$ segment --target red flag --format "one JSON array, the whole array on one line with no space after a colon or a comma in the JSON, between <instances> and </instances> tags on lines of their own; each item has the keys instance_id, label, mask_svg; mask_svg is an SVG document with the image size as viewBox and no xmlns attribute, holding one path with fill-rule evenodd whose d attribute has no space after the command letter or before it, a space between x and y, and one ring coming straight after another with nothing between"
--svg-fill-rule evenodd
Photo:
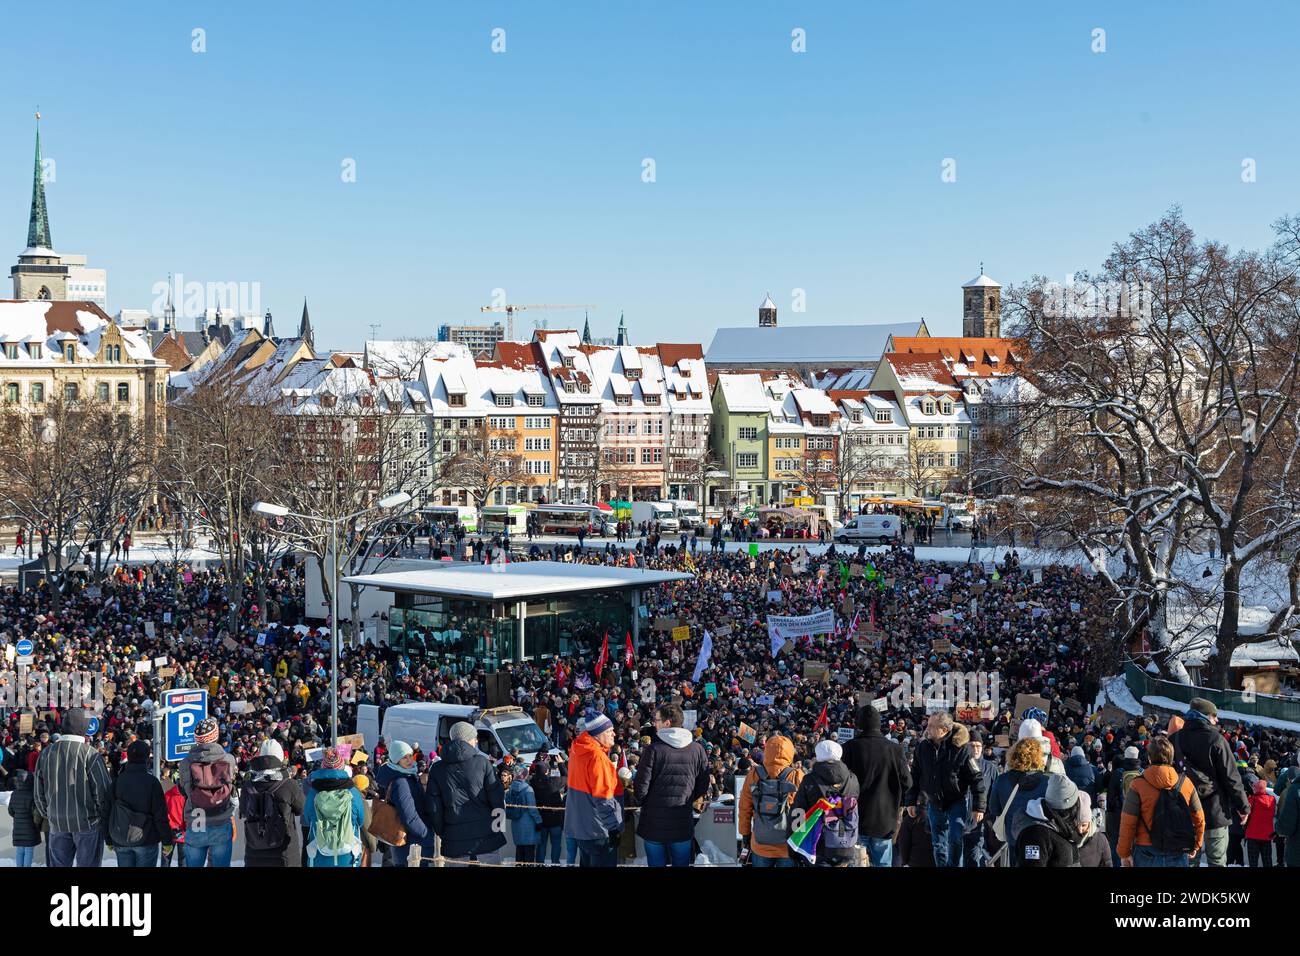
<instances>
[{"instance_id":1,"label":"red flag","mask_svg":"<svg viewBox=\"0 0 1300 956\"><path fill-rule=\"evenodd\" d=\"M563 663L557 665L556 683L558 687L562 688L565 686L567 679L567 673Z\"/></svg>"},{"instance_id":2,"label":"red flag","mask_svg":"<svg viewBox=\"0 0 1300 956\"><path fill-rule=\"evenodd\" d=\"M812 733L816 734L819 729L824 726L828 728L829 724L827 709L828 705L824 704L820 715L812 728Z\"/></svg>"},{"instance_id":3,"label":"red flag","mask_svg":"<svg viewBox=\"0 0 1300 956\"><path fill-rule=\"evenodd\" d=\"M608 658L609 645L608 634L607 632L604 637L600 656L595 666L595 676L599 679L602 674L603 668Z\"/></svg>"},{"instance_id":4,"label":"red flag","mask_svg":"<svg viewBox=\"0 0 1300 956\"><path fill-rule=\"evenodd\" d=\"M630 631L626 633L625 652L625 664L627 668L631 669L633 665L635 653Z\"/></svg>"}]
</instances>

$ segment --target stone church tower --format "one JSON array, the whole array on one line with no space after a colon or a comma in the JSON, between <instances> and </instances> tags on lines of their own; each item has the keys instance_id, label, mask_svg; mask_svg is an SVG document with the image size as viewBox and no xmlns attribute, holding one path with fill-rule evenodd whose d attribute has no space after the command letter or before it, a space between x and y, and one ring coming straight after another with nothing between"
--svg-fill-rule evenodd
<instances>
[{"instance_id":1,"label":"stone church tower","mask_svg":"<svg viewBox=\"0 0 1300 956\"><path fill-rule=\"evenodd\" d=\"M778 323L777 318L777 307L768 293L758 310L758 324L760 328L771 327L777 327Z\"/></svg>"},{"instance_id":2,"label":"stone church tower","mask_svg":"<svg viewBox=\"0 0 1300 956\"><path fill-rule=\"evenodd\" d=\"M1001 285L983 273L982 264L980 276L963 285L963 337L1000 337Z\"/></svg>"},{"instance_id":3,"label":"stone church tower","mask_svg":"<svg viewBox=\"0 0 1300 956\"><path fill-rule=\"evenodd\" d=\"M14 300L66 300L69 269L52 247L44 186L39 126L40 114L37 113L36 145L32 199L27 246L18 258L18 263L11 268Z\"/></svg>"}]
</instances>

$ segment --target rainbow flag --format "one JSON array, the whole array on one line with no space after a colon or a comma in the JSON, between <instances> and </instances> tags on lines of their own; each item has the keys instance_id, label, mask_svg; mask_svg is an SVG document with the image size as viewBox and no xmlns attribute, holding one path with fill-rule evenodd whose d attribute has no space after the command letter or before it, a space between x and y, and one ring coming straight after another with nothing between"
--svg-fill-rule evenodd
<instances>
[{"instance_id":1,"label":"rainbow flag","mask_svg":"<svg viewBox=\"0 0 1300 956\"><path fill-rule=\"evenodd\" d=\"M834 804L822 797L813 806L805 818L804 824L789 837L788 846L796 853L803 857L811 864L816 862L816 852L823 824L823 818L826 812L834 809Z\"/></svg>"}]
</instances>

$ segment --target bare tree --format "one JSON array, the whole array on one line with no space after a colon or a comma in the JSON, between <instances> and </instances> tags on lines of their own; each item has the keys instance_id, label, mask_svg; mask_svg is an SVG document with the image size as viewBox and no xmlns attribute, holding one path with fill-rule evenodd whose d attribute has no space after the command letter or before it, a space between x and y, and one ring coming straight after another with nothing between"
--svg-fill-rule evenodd
<instances>
[{"instance_id":1,"label":"bare tree","mask_svg":"<svg viewBox=\"0 0 1300 956\"><path fill-rule=\"evenodd\" d=\"M1186 681L1169 623L1171 601L1196 602L1199 577L1190 581L1186 568L1205 564L1199 553L1213 545L1221 559L1220 571L1209 575L1219 595L1214 655L1205 664L1211 680L1222 687L1232 651L1239 642L1242 572L1262 557L1281 559L1293 570L1300 559L1300 478L1296 464L1300 427L1297 380L1300 375L1300 219L1277 222L1278 242L1263 252L1230 252L1216 243L1197 240L1176 209L1115 247L1099 275L1084 275L1068 290L1037 279L1007 295L1011 328L1029 343L1030 380L1041 396L1032 412L1021 407L1016 438L1003 452L1004 462L1021 489L1038 497L1049 527L1085 551L1120 599L1123 632L1148 634L1162 672ZM1298 608L1294 601L1269 622L1272 634L1290 631ZM1106 560L1117 554L1125 560L1124 574L1112 573Z\"/></svg>"},{"instance_id":2,"label":"bare tree","mask_svg":"<svg viewBox=\"0 0 1300 956\"><path fill-rule=\"evenodd\" d=\"M948 478L951 473L945 462L945 453L940 450L940 445L936 440L928 438L920 439L909 436L907 451L903 458L903 483L915 497L924 497L927 491Z\"/></svg>"},{"instance_id":3,"label":"bare tree","mask_svg":"<svg viewBox=\"0 0 1300 956\"><path fill-rule=\"evenodd\" d=\"M468 441L466 450L458 452L448 464L445 479L448 483L467 490L479 514L479 527L482 528L482 511L499 489L526 483L529 479L524 459L510 443L516 440L490 431L485 422L475 436Z\"/></svg>"}]
</instances>

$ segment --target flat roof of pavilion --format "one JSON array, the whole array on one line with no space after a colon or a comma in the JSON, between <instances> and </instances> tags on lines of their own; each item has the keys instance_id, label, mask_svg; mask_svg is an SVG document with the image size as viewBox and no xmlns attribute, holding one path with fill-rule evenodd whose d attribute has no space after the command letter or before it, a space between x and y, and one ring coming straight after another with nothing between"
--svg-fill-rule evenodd
<instances>
[{"instance_id":1,"label":"flat roof of pavilion","mask_svg":"<svg viewBox=\"0 0 1300 956\"><path fill-rule=\"evenodd\" d=\"M690 580L695 576L684 572L648 570L548 561L522 561L489 565L460 563L420 570L347 576L342 581L389 591L452 596L494 601L508 601L564 594L645 588L668 582Z\"/></svg>"}]
</instances>

